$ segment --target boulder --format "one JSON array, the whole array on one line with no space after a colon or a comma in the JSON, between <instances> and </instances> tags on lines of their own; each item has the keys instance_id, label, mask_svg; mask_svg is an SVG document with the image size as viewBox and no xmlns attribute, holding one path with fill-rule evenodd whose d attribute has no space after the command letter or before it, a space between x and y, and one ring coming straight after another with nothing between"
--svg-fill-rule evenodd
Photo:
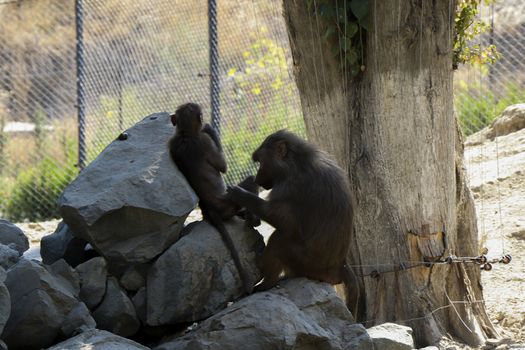
<instances>
[{"instance_id":1,"label":"boulder","mask_svg":"<svg viewBox=\"0 0 525 350\"><path fill-rule=\"evenodd\" d=\"M75 297L70 290L70 286L64 283L62 279L57 278L37 262L22 259L8 271L5 283L11 296L11 314L5 326L2 338L11 350L22 349L38 349L52 345L53 341L59 334L60 328L65 318L78 303Z\"/></svg>"},{"instance_id":2,"label":"boulder","mask_svg":"<svg viewBox=\"0 0 525 350\"><path fill-rule=\"evenodd\" d=\"M12 248L18 251L20 257L29 248L29 243L28 239L20 228L6 220L0 219L0 244L8 245L13 244Z\"/></svg>"},{"instance_id":3,"label":"boulder","mask_svg":"<svg viewBox=\"0 0 525 350\"><path fill-rule=\"evenodd\" d=\"M128 339L124 338L103 330L94 329L82 333L74 337L47 349L48 350L77 350L81 349L98 350L120 350L124 349L129 350L149 350L149 348Z\"/></svg>"},{"instance_id":4,"label":"boulder","mask_svg":"<svg viewBox=\"0 0 525 350\"><path fill-rule=\"evenodd\" d=\"M123 289L119 285L117 280L113 277L108 277L107 284L106 293L100 305L94 310L92 314L97 324L98 328L103 329L124 337L133 335L137 332L140 326L140 322L138 318L133 304Z\"/></svg>"},{"instance_id":5,"label":"boulder","mask_svg":"<svg viewBox=\"0 0 525 350\"><path fill-rule=\"evenodd\" d=\"M18 251L14 249L14 244L10 244L8 247L8 245L0 244L0 267L5 268L3 269L8 269L19 261L20 257L19 253Z\"/></svg>"},{"instance_id":6,"label":"boulder","mask_svg":"<svg viewBox=\"0 0 525 350\"><path fill-rule=\"evenodd\" d=\"M97 306L102 300L106 292L107 268L107 263L103 257L96 257L77 266L76 270L79 276L80 282L80 290L79 297L87 306L91 310Z\"/></svg>"},{"instance_id":7,"label":"boulder","mask_svg":"<svg viewBox=\"0 0 525 350\"><path fill-rule=\"evenodd\" d=\"M200 324L197 329L183 336L159 345L155 350L174 350L185 349L190 350L209 349L212 343L214 348L226 350L241 349L261 350L272 349L343 349L350 339L366 334L365 328L360 324L355 324L352 316L336 293L331 285L302 278L284 281L279 288L253 294L237 302Z\"/></svg>"},{"instance_id":8,"label":"boulder","mask_svg":"<svg viewBox=\"0 0 525 350\"><path fill-rule=\"evenodd\" d=\"M136 311L138 317L142 324L146 324L147 311L147 298L146 289L147 288L143 287L142 288L138 290L136 294L132 297L132 301Z\"/></svg>"},{"instance_id":9,"label":"boulder","mask_svg":"<svg viewBox=\"0 0 525 350\"><path fill-rule=\"evenodd\" d=\"M131 263L145 263L159 255L177 240L186 217L197 205L198 199L184 177L169 158L167 143L174 131L168 113L158 113L147 117L125 132L127 136L114 141L66 188L59 199L60 213L75 235L89 242L95 249L112 263L127 266Z\"/></svg>"},{"instance_id":10,"label":"boulder","mask_svg":"<svg viewBox=\"0 0 525 350\"><path fill-rule=\"evenodd\" d=\"M120 283L122 287L128 291L136 292L140 289L145 286L146 280L147 272L151 266L151 264L137 264L133 265L126 269L120 279Z\"/></svg>"},{"instance_id":11,"label":"boulder","mask_svg":"<svg viewBox=\"0 0 525 350\"><path fill-rule=\"evenodd\" d=\"M95 329L96 323L85 304L81 302L77 304L77 306L71 310L69 314L65 318L60 329L62 334L65 338L69 338L74 336L80 333L87 331L91 329Z\"/></svg>"},{"instance_id":12,"label":"boulder","mask_svg":"<svg viewBox=\"0 0 525 350\"><path fill-rule=\"evenodd\" d=\"M41 240L40 247L40 253L42 258L42 262L49 265L60 259L64 259L67 263L73 267L75 267L86 260L86 254L85 249L88 242L83 239L75 237L69 228L69 226L62 221L57 227L54 233L44 236Z\"/></svg>"},{"instance_id":13,"label":"boulder","mask_svg":"<svg viewBox=\"0 0 525 350\"><path fill-rule=\"evenodd\" d=\"M498 136L503 136L522 129L525 128L525 103L508 106L502 113L501 116L495 119L487 131L487 138L491 139L491 140Z\"/></svg>"},{"instance_id":14,"label":"boulder","mask_svg":"<svg viewBox=\"0 0 525 350\"><path fill-rule=\"evenodd\" d=\"M4 283L5 279L6 279L7 275L4 269L0 266L0 335L2 334L3 330L11 312L11 304L10 295L8 290Z\"/></svg>"},{"instance_id":15,"label":"boulder","mask_svg":"<svg viewBox=\"0 0 525 350\"><path fill-rule=\"evenodd\" d=\"M191 223L185 228L182 238L161 255L148 271L147 282L147 324L153 326L165 325L183 322L191 322L208 317L225 307L229 301L235 300L244 293L238 271L229 252L215 228L205 221ZM257 231L249 227L240 218L234 218L225 223L239 254L242 263L248 274L253 277L254 285L261 277L255 263L256 254L264 245L262 237Z\"/></svg>"},{"instance_id":16,"label":"boulder","mask_svg":"<svg viewBox=\"0 0 525 350\"><path fill-rule=\"evenodd\" d=\"M392 323L385 323L367 329L367 333L353 339L351 341L348 345L348 349L363 349L363 350L372 348L375 350L410 350L415 348L415 347L412 335L412 328Z\"/></svg>"},{"instance_id":17,"label":"boulder","mask_svg":"<svg viewBox=\"0 0 525 350\"><path fill-rule=\"evenodd\" d=\"M51 272L54 276L56 278L60 280L62 285L69 289L69 292L77 298L79 297L80 286L79 277L78 273L69 265L67 263L64 259L61 259L48 266L45 266L47 270Z\"/></svg>"}]
</instances>

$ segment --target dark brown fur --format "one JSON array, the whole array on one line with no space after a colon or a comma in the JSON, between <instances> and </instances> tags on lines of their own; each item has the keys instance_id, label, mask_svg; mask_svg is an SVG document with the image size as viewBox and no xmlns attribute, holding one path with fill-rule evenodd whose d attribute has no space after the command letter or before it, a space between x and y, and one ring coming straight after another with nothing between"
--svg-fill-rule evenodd
<instances>
[{"instance_id":1,"label":"dark brown fur","mask_svg":"<svg viewBox=\"0 0 525 350\"><path fill-rule=\"evenodd\" d=\"M172 123L176 128L175 135L169 140L169 147L171 158L185 177L199 198L199 203L204 219L210 222L220 233L223 240L230 252L241 277L245 292L249 294L254 286L242 265L239 256L232 240L224 225L223 221L232 217L238 213L241 207L225 198L226 187L221 174L226 172L227 168L220 141L216 132L209 124L202 125L202 113L199 105L192 103L188 103L178 107L176 113L171 116ZM239 185L252 193L258 193L258 186L253 182L253 177L249 177Z\"/></svg>"},{"instance_id":2,"label":"dark brown fur","mask_svg":"<svg viewBox=\"0 0 525 350\"><path fill-rule=\"evenodd\" d=\"M275 228L263 253L261 264L264 279L255 290L265 290L276 285L283 272L286 277L305 277L334 284L344 282L348 291L347 302L356 317L359 296L358 279L345 263L349 248L353 217L351 195L345 173L324 153L311 144L291 133L281 130L269 136L253 154L253 160L261 165L254 181L259 185L271 191L267 202L237 186L231 187L228 191L228 196L237 203L245 207Z\"/></svg>"}]
</instances>

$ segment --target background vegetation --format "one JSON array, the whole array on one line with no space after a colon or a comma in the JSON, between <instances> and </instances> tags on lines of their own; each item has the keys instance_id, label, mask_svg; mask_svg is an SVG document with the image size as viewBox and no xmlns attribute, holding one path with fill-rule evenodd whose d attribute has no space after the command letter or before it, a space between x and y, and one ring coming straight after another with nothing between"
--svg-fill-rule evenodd
<instances>
[{"instance_id":1,"label":"background vegetation","mask_svg":"<svg viewBox=\"0 0 525 350\"><path fill-rule=\"evenodd\" d=\"M63 189L78 173L77 162L76 78L74 0L23 0L0 6L0 215L14 221L47 219L57 216L56 200ZM86 58L86 135L88 164L121 132L148 114L160 111L173 111L178 104L193 101L203 104L205 115L209 115L208 89L209 83L207 46L208 42L206 2L159 0L129 2L89 0L84 2L84 35ZM291 70L293 66L279 1L255 0L225 0L219 2L218 16L221 83L222 138L229 164L227 182L232 183L255 171L250 155L267 134L285 127L305 136L299 100ZM471 46L465 41L457 41L456 51L467 53L459 60L471 62L474 66L458 69L455 81L456 112L465 133L469 135L486 126L509 104L525 101L522 70L505 68L511 75L495 75L492 65L480 66L481 62L491 62L495 54L491 46L478 42ZM346 40L341 50L346 50L355 74L360 70L360 31L367 31L367 15L358 5L366 0L350 0L348 9L352 14L356 27L347 24ZM473 20L478 9L478 0L460 1L459 27L470 40L483 29L483 24L469 29L465 24ZM317 1L320 19L335 19L333 28L319 37L325 39L335 35L341 23L333 17L340 12L325 6L323 1ZM11 132L7 128L14 122L28 122L35 128L31 131ZM493 81L506 81L495 89Z\"/></svg>"}]
</instances>

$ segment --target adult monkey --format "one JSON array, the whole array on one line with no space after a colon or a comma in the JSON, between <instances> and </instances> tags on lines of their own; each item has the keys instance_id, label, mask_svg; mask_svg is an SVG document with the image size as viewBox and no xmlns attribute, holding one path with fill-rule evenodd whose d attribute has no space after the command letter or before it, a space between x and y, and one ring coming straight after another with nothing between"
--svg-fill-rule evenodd
<instances>
[{"instance_id":1,"label":"adult monkey","mask_svg":"<svg viewBox=\"0 0 525 350\"><path fill-rule=\"evenodd\" d=\"M187 103L178 107L175 113L171 117L172 124L176 127L175 135L169 140L169 147L170 155L173 161L185 177L199 198L199 204L204 219L210 222L219 232L231 255L238 270L243 284L243 288L246 293L250 293L253 288L253 283L242 265L237 250L223 222L239 213L241 207L235 203L225 198L226 187L221 174L226 172L227 166L218 135L209 124L202 125L202 112L200 106L194 103ZM252 175L239 184L240 188L248 191L255 196L259 193ZM257 226L260 220L247 216L252 226Z\"/></svg>"},{"instance_id":2,"label":"adult monkey","mask_svg":"<svg viewBox=\"0 0 525 350\"><path fill-rule=\"evenodd\" d=\"M266 189L272 190L267 201L255 196L238 186L228 188L228 197L232 200L266 221L275 228L263 253L260 263L264 279L255 289L259 291L269 289L277 284L282 273L287 277L305 277L334 284L345 283L347 304L355 317L362 318L365 314L357 306L361 303L359 290L360 282L355 274L346 264L350 241L353 217L351 193L345 173L324 153L311 144L289 132L282 130L268 136L251 158L260 165L255 179L256 183Z\"/></svg>"}]
</instances>

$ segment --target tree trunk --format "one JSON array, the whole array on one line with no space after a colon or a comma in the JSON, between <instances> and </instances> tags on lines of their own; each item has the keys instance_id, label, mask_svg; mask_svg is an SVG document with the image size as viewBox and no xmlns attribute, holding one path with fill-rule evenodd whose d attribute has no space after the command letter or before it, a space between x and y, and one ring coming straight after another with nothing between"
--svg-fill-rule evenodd
<instances>
[{"instance_id":1,"label":"tree trunk","mask_svg":"<svg viewBox=\"0 0 525 350\"><path fill-rule=\"evenodd\" d=\"M444 334L450 334L471 345L481 345L486 338L497 336L483 306L479 266L471 264L434 264L427 267L414 262L433 261L451 256L478 256L476 219L473 201L464 177L461 133L455 121L453 106L452 75L452 45L455 4L450 0L370 1L370 29L364 40L365 52L364 71L355 78L343 73L345 57L333 55L332 46L339 45L336 38L329 40L322 38L328 26L303 0L284 0L284 10L294 62L294 71L300 94L309 139L331 154L348 173L356 204L350 260L363 276L366 300L366 327L390 321L412 326L417 346L435 344ZM343 7L344 0L339 0L339 7ZM336 6L336 0L327 2Z\"/></svg>"}]
</instances>

